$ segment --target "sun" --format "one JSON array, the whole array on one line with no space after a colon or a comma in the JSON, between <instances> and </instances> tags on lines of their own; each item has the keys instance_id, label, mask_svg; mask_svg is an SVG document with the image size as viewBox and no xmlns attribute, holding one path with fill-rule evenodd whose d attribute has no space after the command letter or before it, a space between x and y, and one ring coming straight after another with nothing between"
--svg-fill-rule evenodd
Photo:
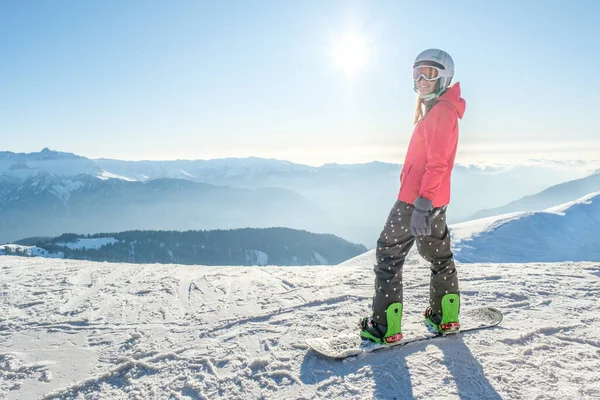
<instances>
[{"instance_id":1,"label":"sun","mask_svg":"<svg viewBox=\"0 0 600 400\"><path fill-rule=\"evenodd\" d=\"M334 36L331 41L331 53L335 68L342 71L348 78L353 78L367 67L371 52L366 37L358 32L351 30Z\"/></svg>"}]
</instances>

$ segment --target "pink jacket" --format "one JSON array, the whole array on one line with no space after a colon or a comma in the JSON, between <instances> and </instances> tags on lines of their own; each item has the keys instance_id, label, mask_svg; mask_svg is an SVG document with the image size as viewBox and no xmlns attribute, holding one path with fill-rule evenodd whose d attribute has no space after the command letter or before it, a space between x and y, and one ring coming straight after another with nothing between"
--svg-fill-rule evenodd
<instances>
[{"instance_id":1,"label":"pink jacket","mask_svg":"<svg viewBox=\"0 0 600 400\"><path fill-rule=\"evenodd\" d=\"M417 197L424 197L433 201L433 207L439 207L450 203L450 190L451 174L454 164L458 140L458 119L463 117L466 106L465 100L460 97L460 84L456 83L448 88L429 112L415 127L408 149L400 178L401 183L398 196L399 200L412 204Z\"/></svg>"}]
</instances>

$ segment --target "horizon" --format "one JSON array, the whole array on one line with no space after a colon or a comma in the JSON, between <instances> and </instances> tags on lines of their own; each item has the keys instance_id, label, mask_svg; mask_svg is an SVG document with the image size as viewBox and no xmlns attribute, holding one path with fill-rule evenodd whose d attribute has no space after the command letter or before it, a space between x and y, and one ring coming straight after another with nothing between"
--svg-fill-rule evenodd
<instances>
[{"instance_id":1,"label":"horizon","mask_svg":"<svg viewBox=\"0 0 600 400\"><path fill-rule=\"evenodd\" d=\"M600 152L597 128L590 117L600 82L592 80L573 102L572 65L583 53L587 63L598 63L600 54L588 51L587 39L598 32L599 2L542 1L490 3L454 2L452 8L440 0L429 4L431 8L442 9L447 17L422 30L420 3L386 1L374 3L355 1L284 3L264 0L238 4L234 8L218 3L140 1L86 3L69 0L58 3L44 3L32 8L23 3L0 3L0 26L8 40L0 43L0 51L10 61L0 64L0 132L7 137L4 147L16 152L32 152L42 147L59 148L91 158L134 160L202 159L259 157L279 159L316 166L331 163L361 163L375 161L401 163L411 135L415 96L410 71L415 56L425 48L437 47L448 51L457 63L454 83L459 82L468 108L461 123L457 161L467 163L490 159L502 163L544 156L554 159L592 158ZM514 149L502 153L491 144ZM537 26L532 30L531 15L536 15Z\"/></svg>"},{"instance_id":2,"label":"horizon","mask_svg":"<svg viewBox=\"0 0 600 400\"><path fill-rule=\"evenodd\" d=\"M600 141L588 141L579 143L567 142L543 143L525 143L531 148L538 148L538 153L531 153L524 151L522 145L511 143L493 143L472 145L458 150L455 166L500 167L562 163L561 164L575 163L579 164L583 163L593 170L600 168ZM43 146L43 148L33 151L0 150L0 152L7 152L15 154L35 154L47 150L54 152L71 154L93 160L113 160L131 162L160 162L183 161L208 161L234 159L240 160L253 158L278 161L318 168L327 165L360 165L372 163L403 164L403 157L392 157L377 159L341 160L331 161L323 160L317 161L313 158L307 157L292 157L288 158L256 155L236 155L208 158L123 158L100 156L93 156L72 151L54 148L50 146Z\"/></svg>"}]
</instances>

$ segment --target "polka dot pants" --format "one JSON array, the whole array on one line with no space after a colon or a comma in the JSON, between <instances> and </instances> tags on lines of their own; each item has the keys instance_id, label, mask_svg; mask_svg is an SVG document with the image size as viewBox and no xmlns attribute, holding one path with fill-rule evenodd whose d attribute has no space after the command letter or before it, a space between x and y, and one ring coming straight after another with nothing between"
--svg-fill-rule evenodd
<instances>
[{"instance_id":1,"label":"polka dot pants","mask_svg":"<svg viewBox=\"0 0 600 400\"><path fill-rule=\"evenodd\" d=\"M415 242L419 253L430 264L431 275L430 280L430 305L436 313L441 313L441 299L446 294L459 293L457 273L451 250L450 236L446 221L446 207L440 207L431 211L431 235L415 237L410 233L410 221L414 206L405 202L397 201L389 215L377 243L376 253L377 261L374 267L375 275L375 293L372 304L373 316L376 322L385 323L385 311L390 304L396 302L403 302L402 272L406 256Z\"/></svg>"}]
</instances>

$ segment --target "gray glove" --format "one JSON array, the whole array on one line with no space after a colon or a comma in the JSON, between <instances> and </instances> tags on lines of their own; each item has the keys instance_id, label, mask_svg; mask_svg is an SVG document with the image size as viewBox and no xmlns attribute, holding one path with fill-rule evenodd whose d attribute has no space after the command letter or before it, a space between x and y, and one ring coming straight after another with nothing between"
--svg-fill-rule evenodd
<instances>
[{"instance_id":1,"label":"gray glove","mask_svg":"<svg viewBox=\"0 0 600 400\"><path fill-rule=\"evenodd\" d=\"M410 229L413 236L431 235L430 214L433 207L433 202L426 198L422 197L418 197L414 202L414 209L411 218Z\"/></svg>"}]
</instances>

